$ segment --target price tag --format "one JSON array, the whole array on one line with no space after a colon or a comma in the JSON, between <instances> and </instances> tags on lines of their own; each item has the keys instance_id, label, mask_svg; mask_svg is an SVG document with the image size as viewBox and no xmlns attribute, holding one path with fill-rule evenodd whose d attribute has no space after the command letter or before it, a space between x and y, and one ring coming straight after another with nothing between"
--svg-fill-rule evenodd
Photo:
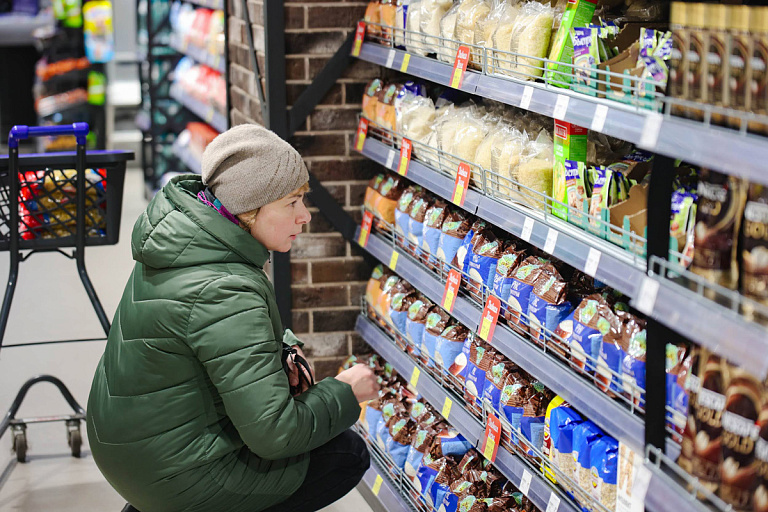
<instances>
[{"instance_id":1,"label":"price tag","mask_svg":"<svg viewBox=\"0 0 768 512\"><path fill-rule=\"evenodd\" d=\"M584 272L591 277L595 277L599 264L601 256L601 252L594 248L590 248L585 265Z\"/></svg>"},{"instance_id":2,"label":"price tag","mask_svg":"<svg viewBox=\"0 0 768 512\"><path fill-rule=\"evenodd\" d=\"M211 105L206 112L205 116L204 118L207 123L211 123L213 119L215 111L213 107Z\"/></svg>"},{"instance_id":3,"label":"price tag","mask_svg":"<svg viewBox=\"0 0 768 512\"><path fill-rule=\"evenodd\" d=\"M492 462L495 462L498 450L502 430L500 419L493 414L488 415L488 420L485 431L482 444L483 447L482 451L485 458Z\"/></svg>"},{"instance_id":4,"label":"price tag","mask_svg":"<svg viewBox=\"0 0 768 512\"><path fill-rule=\"evenodd\" d=\"M452 400L448 397L446 397L442 408L441 413L442 417L447 420L449 417L452 406Z\"/></svg>"},{"instance_id":5,"label":"price tag","mask_svg":"<svg viewBox=\"0 0 768 512\"><path fill-rule=\"evenodd\" d=\"M521 235L521 239L525 240L526 242L530 242L530 240L534 223L533 219L527 217L524 222L524 224Z\"/></svg>"},{"instance_id":6,"label":"price tag","mask_svg":"<svg viewBox=\"0 0 768 512\"><path fill-rule=\"evenodd\" d=\"M636 309L647 315L651 315L653 311L659 288L660 283L653 278L645 276L642 281L635 304Z\"/></svg>"},{"instance_id":7,"label":"price tag","mask_svg":"<svg viewBox=\"0 0 768 512\"><path fill-rule=\"evenodd\" d=\"M364 21L358 21L353 46L351 54L354 57L359 57L361 49L365 34L366 26Z\"/></svg>"},{"instance_id":8,"label":"price tag","mask_svg":"<svg viewBox=\"0 0 768 512\"><path fill-rule=\"evenodd\" d=\"M368 127L369 123L367 119L361 117L358 127L355 140L355 149L360 152L361 152L364 146L366 136L367 136Z\"/></svg>"},{"instance_id":9,"label":"price tag","mask_svg":"<svg viewBox=\"0 0 768 512\"><path fill-rule=\"evenodd\" d=\"M569 96L563 95L558 95L554 111L553 117L558 120L563 120L567 111L568 106L569 102Z\"/></svg>"},{"instance_id":10,"label":"price tag","mask_svg":"<svg viewBox=\"0 0 768 512\"><path fill-rule=\"evenodd\" d=\"M522 96L520 106L521 109L528 110L531 102L533 92L533 88L530 86L525 86Z\"/></svg>"},{"instance_id":11,"label":"price tag","mask_svg":"<svg viewBox=\"0 0 768 512\"><path fill-rule=\"evenodd\" d=\"M378 496L379 493L383 482L383 478L381 477L382 476L377 474L376 478L372 487L372 492L374 496Z\"/></svg>"},{"instance_id":12,"label":"price tag","mask_svg":"<svg viewBox=\"0 0 768 512\"><path fill-rule=\"evenodd\" d=\"M442 300L442 305L443 309L450 313L452 313L455 303L455 299L457 295L461 280L461 276L458 270L454 269L451 269L448 276Z\"/></svg>"},{"instance_id":13,"label":"price tag","mask_svg":"<svg viewBox=\"0 0 768 512\"><path fill-rule=\"evenodd\" d=\"M487 342L491 342L496 325L501 305L500 301L497 297L491 296L488 299L483 310L479 332L480 337Z\"/></svg>"},{"instance_id":14,"label":"price tag","mask_svg":"<svg viewBox=\"0 0 768 512\"><path fill-rule=\"evenodd\" d=\"M410 54L406 53L403 58L402 65L401 63L400 71L404 73L407 72L408 67L410 59Z\"/></svg>"},{"instance_id":15,"label":"price tag","mask_svg":"<svg viewBox=\"0 0 768 512\"><path fill-rule=\"evenodd\" d=\"M469 184L470 170L469 165L463 162L459 164L456 178L455 185L452 197L452 202L460 207L463 206L466 196L466 192Z\"/></svg>"},{"instance_id":16,"label":"price tag","mask_svg":"<svg viewBox=\"0 0 768 512\"><path fill-rule=\"evenodd\" d=\"M388 151L387 159L385 165L388 169L391 169L394 162L396 152L394 151Z\"/></svg>"},{"instance_id":17,"label":"price tag","mask_svg":"<svg viewBox=\"0 0 768 512\"><path fill-rule=\"evenodd\" d=\"M549 499L546 510L545 512L557 512L559 508L560 504L560 497L554 492L552 492Z\"/></svg>"},{"instance_id":18,"label":"price tag","mask_svg":"<svg viewBox=\"0 0 768 512\"><path fill-rule=\"evenodd\" d=\"M469 48L462 44L457 50L456 58L454 63L452 77L450 83L450 87L457 89L461 86L468 62L470 53Z\"/></svg>"},{"instance_id":19,"label":"price tag","mask_svg":"<svg viewBox=\"0 0 768 512\"><path fill-rule=\"evenodd\" d=\"M394 272L396 270L396 266L399 258L399 254L397 251L393 251L390 259L389 266Z\"/></svg>"},{"instance_id":20,"label":"price tag","mask_svg":"<svg viewBox=\"0 0 768 512\"><path fill-rule=\"evenodd\" d=\"M655 113L649 113L646 118L638 145L643 148L649 150L654 150L657 144L663 119L662 115Z\"/></svg>"},{"instance_id":21,"label":"price tag","mask_svg":"<svg viewBox=\"0 0 768 512\"><path fill-rule=\"evenodd\" d=\"M400 158L397 170L398 174L406 177L407 174L412 152L412 143L408 138L403 138L401 144Z\"/></svg>"},{"instance_id":22,"label":"price tag","mask_svg":"<svg viewBox=\"0 0 768 512\"><path fill-rule=\"evenodd\" d=\"M549 254L553 254L556 246L558 236L558 232L551 228L549 228L547 236L543 250Z\"/></svg>"},{"instance_id":23,"label":"price tag","mask_svg":"<svg viewBox=\"0 0 768 512\"><path fill-rule=\"evenodd\" d=\"M387 61L386 62L385 66L389 68L391 68L393 64L396 55L396 51L392 48L388 53Z\"/></svg>"},{"instance_id":24,"label":"price tag","mask_svg":"<svg viewBox=\"0 0 768 512\"><path fill-rule=\"evenodd\" d=\"M220 57L221 56L217 55L213 57L212 66L214 69L218 69L219 67L220 61Z\"/></svg>"},{"instance_id":25,"label":"price tag","mask_svg":"<svg viewBox=\"0 0 768 512\"><path fill-rule=\"evenodd\" d=\"M414 367L412 374L409 381L410 385L414 388L416 388L420 375L420 371L418 367Z\"/></svg>"},{"instance_id":26,"label":"price tag","mask_svg":"<svg viewBox=\"0 0 768 512\"><path fill-rule=\"evenodd\" d=\"M595 131L602 132L604 127L608 112L608 107L605 105L598 105L594 113L590 130Z\"/></svg>"},{"instance_id":27,"label":"price tag","mask_svg":"<svg viewBox=\"0 0 768 512\"><path fill-rule=\"evenodd\" d=\"M373 215L371 211L365 211L362 220L360 233L358 241L359 245L366 248L367 243L371 230Z\"/></svg>"},{"instance_id":28,"label":"price tag","mask_svg":"<svg viewBox=\"0 0 768 512\"><path fill-rule=\"evenodd\" d=\"M519 487L520 492L527 496L529 492L532 479L532 474L526 469L523 473Z\"/></svg>"}]
</instances>

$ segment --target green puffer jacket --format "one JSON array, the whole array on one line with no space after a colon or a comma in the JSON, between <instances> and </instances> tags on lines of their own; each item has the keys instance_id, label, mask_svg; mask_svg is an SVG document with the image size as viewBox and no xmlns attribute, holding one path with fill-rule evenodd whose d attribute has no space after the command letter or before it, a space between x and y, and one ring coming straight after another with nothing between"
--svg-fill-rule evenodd
<instances>
[{"instance_id":1,"label":"green puffer jacket","mask_svg":"<svg viewBox=\"0 0 768 512\"><path fill-rule=\"evenodd\" d=\"M307 453L351 427L361 411L350 386L331 377L293 399L281 362L282 344L299 344L292 331L282 329L273 289L262 268L269 256L265 246L195 197L203 187L200 176L178 176L159 192L135 224L132 237L133 258L137 261L117 310L103 357L96 370L87 407L88 436L93 457L106 479L130 503L141 512L211 511L256 512L281 502L297 490L304 479L309 461Z\"/></svg>"}]
</instances>

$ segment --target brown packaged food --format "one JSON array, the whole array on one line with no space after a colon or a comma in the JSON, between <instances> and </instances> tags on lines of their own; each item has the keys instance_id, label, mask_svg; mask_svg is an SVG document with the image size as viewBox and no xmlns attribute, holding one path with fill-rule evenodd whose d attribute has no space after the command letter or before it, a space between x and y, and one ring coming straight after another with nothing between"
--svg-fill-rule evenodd
<instances>
[{"instance_id":1,"label":"brown packaged food","mask_svg":"<svg viewBox=\"0 0 768 512\"><path fill-rule=\"evenodd\" d=\"M596 352L592 339L593 336L601 336L609 332L611 325L618 321L611 307L604 296L599 294L594 294L584 298L575 311L573 317L573 325L565 327L563 321L554 332L560 336L564 336L570 328L569 348L570 352L571 366L579 371L591 373L595 372L595 364L599 356L599 348Z\"/></svg>"},{"instance_id":2,"label":"brown packaged food","mask_svg":"<svg viewBox=\"0 0 768 512\"><path fill-rule=\"evenodd\" d=\"M433 368L435 361L435 355L436 341L443 331L452 321L452 317L441 308L436 306L429 313L426 319L426 324L425 335L421 347L421 359L428 367Z\"/></svg>"},{"instance_id":3,"label":"brown packaged food","mask_svg":"<svg viewBox=\"0 0 768 512\"><path fill-rule=\"evenodd\" d=\"M486 377L486 373L491 367L495 358L497 353L493 347L477 337L473 339L470 348L470 359L466 372L466 376L464 390L464 397L469 408L477 415L483 414L479 404L482 399L484 386Z\"/></svg>"},{"instance_id":4,"label":"brown packaged food","mask_svg":"<svg viewBox=\"0 0 768 512\"><path fill-rule=\"evenodd\" d=\"M722 462L722 416L725 406L726 384L722 369L722 362L719 357L708 353L702 348L701 375L701 385L694 408L696 431L693 457L692 474L699 479L699 482L711 491L716 493L720 480L720 470Z\"/></svg>"},{"instance_id":5,"label":"brown packaged food","mask_svg":"<svg viewBox=\"0 0 768 512\"><path fill-rule=\"evenodd\" d=\"M386 278L381 289L380 299L376 311L384 321L386 323L390 323L391 319L389 315L389 311L391 302L391 289L402 280L399 276L393 274Z\"/></svg>"},{"instance_id":6,"label":"brown packaged food","mask_svg":"<svg viewBox=\"0 0 768 512\"><path fill-rule=\"evenodd\" d=\"M379 189L381 185L385 178L385 174L377 174L370 180L365 194L364 200L364 204L365 208L373 212L374 210L374 206L380 196Z\"/></svg>"},{"instance_id":7,"label":"brown packaged food","mask_svg":"<svg viewBox=\"0 0 768 512\"><path fill-rule=\"evenodd\" d=\"M756 7L751 7L749 31L751 32L751 49L749 81L749 111L765 116L768 112L768 9L764 7ZM748 122L749 131L762 134L768 134L768 126L759 118Z\"/></svg>"},{"instance_id":8,"label":"brown packaged food","mask_svg":"<svg viewBox=\"0 0 768 512\"><path fill-rule=\"evenodd\" d=\"M407 246L405 238L409 232L410 214L412 203L416 194L423 191L420 186L410 185L402 193L398 202L395 214L395 225L396 241L399 246L403 247Z\"/></svg>"},{"instance_id":9,"label":"brown packaged food","mask_svg":"<svg viewBox=\"0 0 768 512\"><path fill-rule=\"evenodd\" d=\"M482 457L478 451L474 449L470 449L464 456L459 463L458 468L459 472L463 474L468 471L473 469L478 470L482 469Z\"/></svg>"},{"instance_id":10,"label":"brown packaged food","mask_svg":"<svg viewBox=\"0 0 768 512\"><path fill-rule=\"evenodd\" d=\"M421 244L423 240L423 224L426 213L429 208L434 202L433 197L425 192L414 194L414 198L411 204L410 217L408 236L408 251L414 256L418 257L421 252Z\"/></svg>"},{"instance_id":11,"label":"brown packaged food","mask_svg":"<svg viewBox=\"0 0 768 512\"><path fill-rule=\"evenodd\" d=\"M376 107L378 100L376 96L378 92L382 90L384 86L383 82L379 78L375 78L367 84L362 100L362 111L364 116L371 121L375 121Z\"/></svg>"},{"instance_id":12,"label":"brown packaged food","mask_svg":"<svg viewBox=\"0 0 768 512\"><path fill-rule=\"evenodd\" d=\"M417 430L417 424L409 417L405 418L401 416L395 416L390 419L387 426L394 441L403 445L410 445Z\"/></svg>"},{"instance_id":13,"label":"brown packaged food","mask_svg":"<svg viewBox=\"0 0 768 512\"><path fill-rule=\"evenodd\" d=\"M735 289L738 281L738 270L736 260L737 237L746 199L746 183L738 178L712 171L702 169L697 191L699 196L694 233L694 254L691 270L712 282L730 289ZM705 289L705 294L710 298L714 298L714 290Z\"/></svg>"},{"instance_id":14,"label":"brown packaged food","mask_svg":"<svg viewBox=\"0 0 768 512\"><path fill-rule=\"evenodd\" d=\"M742 268L742 293L747 297L768 307L768 187L761 184L750 184L742 228L742 256L741 260ZM768 322L768 318L756 311L751 303L745 302L744 306L745 312L750 318Z\"/></svg>"},{"instance_id":15,"label":"brown packaged food","mask_svg":"<svg viewBox=\"0 0 768 512\"><path fill-rule=\"evenodd\" d=\"M560 274L553 264L547 263L542 266L534 284L528 310L529 318L529 331L533 340L541 342L550 337L549 333L554 332L561 319L568 315L572 309L571 304L567 302L568 290L568 285L566 281ZM557 315L552 315L553 319L550 319L550 310L553 314L556 310Z\"/></svg>"},{"instance_id":16,"label":"brown packaged food","mask_svg":"<svg viewBox=\"0 0 768 512\"><path fill-rule=\"evenodd\" d=\"M443 264L448 265L452 264L459 247L471 228L471 220L468 214L460 210L453 208L449 208L442 225L440 237L437 249L437 258Z\"/></svg>"},{"instance_id":17,"label":"brown packaged food","mask_svg":"<svg viewBox=\"0 0 768 512\"><path fill-rule=\"evenodd\" d=\"M763 387L761 383L746 371L724 362L724 367L728 373L728 386L725 395L725 406L722 418L722 460L719 495L725 502L730 504L738 511L753 511L752 502L757 483L757 473L759 461L755 458L755 449L759 436L758 418L762 404Z\"/></svg>"},{"instance_id":18,"label":"brown packaged food","mask_svg":"<svg viewBox=\"0 0 768 512\"><path fill-rule=\"evenodd\" d=\"M364 20L366 23L366 33L367 37L374 41L378 41L381 36L381 0L373 0L368 3L364 16Z\"/></svg>"},{"instance_id":19,"label":"brown packaged food","mask_svg":"<svg viewBox=\"0 0 768 512\"><path fill-rule=\"evenodd\" d=\"M448 206L445 201L438 199L426 211L423 225L422 250L420 257L421 261L427 265L430 269L435 269L437 262L437 256L440 233L445 219L448 213Z\"/></svg>"},{"instance_id":20,"label":"brown packaged food","mask_svg":"<svg viewBox=\"0 0 768 512\"><path fill-rule=\"evenodd\" d=\"M387 132L382 134L382 139L386 142L391 142L392 138L390 133L396 129L396 123L395 100L404 86L401 84L390 84L378 93L378 102L376 106L376 115L375 120L378 125Z\"/></svg>"},{"instance_id":21,"label":"brown packaged food","mask_svg":"<svg viewBox=\"0 0 768 512\"><path fill-rule=\"evenodd\" d=\"M401 195L405 187L403 180L398 176L388 175L379 188L380 196L374 203L374 214L385 222L390 225L394 225L395 221L395 210Z\"/></svg>"},{"instance_id":22,"label":"brown packaged food","mask_svg":"<svg viewBox=\"0 0 768 512\"><path fill-rule=\"evenodd\" d=\"M764 394L762 407L758 419L759 435L755 449L755 456L757 460L757 483L753 498L753 512L768 512L768 398Z\"/></svg>"},{"instance_id":23,"label":"brown packaged food","mask_svg":"<svg viewBox=\"0 0 768 512\"><path fill-rule=\"evenodd\" d=\"M527 325L527 320L522 317L523 315L527 318L528 310L527 306L532 292L533 286L537 279L542 267L547 261L535 256L530 256L520 263L513 276L514 280L512 284L508 301L509 307L505 308L503 312L504 317L511 326L516 330L523 331L523 326Z\"/></svg>"},{"instance_id":24,"label":"brown packaged food","mask_svg":"<svg viewBox=\"0 0 768 512\"><path fill-rule=\"evenodd\" d=\"M693 346L689 350L683 363L683 367L678 376L678 384L684 389L688 396L688 408L685 425L682 436L681 447L681 453L677 462L680 467L690 474L692 474L692 465L695 436L695 416L693 406L696 402L700 385L700 380L698 375L699 369L699 347Z\"/></svg>"},{"instance_id":25,"label":"brown packaged food","mask_svg":"<svg viewBox=\"0 0 768 512\"><path fill-rule=\"evenodd\" d=\"M483 302L483 286L485 285L492 289L495 270L499 260L503 254L505 247L505 242L497 237L495 233L489 228L485 228L479 230L473 238L472 245L472 253L468 256L470 259L467 269L468 278L467 287L470 294L474 298L479 302Z\"/></svg>"}]
</instances>

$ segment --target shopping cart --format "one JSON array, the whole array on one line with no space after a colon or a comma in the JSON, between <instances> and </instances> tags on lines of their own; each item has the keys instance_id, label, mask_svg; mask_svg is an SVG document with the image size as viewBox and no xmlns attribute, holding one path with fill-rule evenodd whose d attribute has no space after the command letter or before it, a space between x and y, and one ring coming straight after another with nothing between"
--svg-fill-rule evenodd
<instances>
[{"instance_id":1,"label":"shopping cart","mask_svg":"<svg viewBox=\"0 0 768 512\"><path fill-rule=\"evenodd\" d=\"M109 334L110 324L88 275L85 264L85 250L86 246L113 245L118 242L126 162L133 159L133 153L122 151L96 151L86 154L85 145L89 127L87 123L75 123L71 125L37 127L13 126L8 138L9 158L0 157L0 251L10 251L10 264L8 280L0 314L0 350L3 341L19 273L19 265L33 254L43 252L57 252L76 262L77 271L105 335ZM10 426L13 435L12 444L18 462L25 462L27 450L27 424L61 421L66 423L68 443L73 456L80 457L82 439L80 425L85 418L85 410L79 405L62 381L50 375L40 375L30 379L23 385L5 416L0 423L0 438ZM34 418L15 418L28 389L40 382L49 382L57 387L73 410L73 414ZM18 141L30 137L74 135L77 142L77 152L19 156ZM14 344L10 346L95 340L79 339ZM67 248L74 248L71 254L63 250Z\"/></svg>"}]
</instances>

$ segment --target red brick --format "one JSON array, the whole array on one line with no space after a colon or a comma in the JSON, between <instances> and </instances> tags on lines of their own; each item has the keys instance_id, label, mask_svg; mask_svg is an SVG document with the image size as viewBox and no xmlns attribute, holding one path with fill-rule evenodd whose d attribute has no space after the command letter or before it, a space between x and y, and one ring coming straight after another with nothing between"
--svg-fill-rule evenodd
<instances>
[{"instance_id":1,"label":"red brick","mask_svg":"<svg viewBox=\"0 0 768 512\"><path fill-rule=\"evenodd\" d=\"M347 331L353 330L355 325L355 321L359 313L358 309L351 310L339 310L313 311L313 332L324 332ZM349 350L345 345L345 353ZM343 335L346 344L346 335Z\"/></svg>"},{"instance_id":2,"label":"red brick","mask_svg":"<svg viewBox=\"0 0 768 512\"><path fill-rule=\"evenodd\" d=\"M328 108L314 110L310 116L311 129L314 131L339 130L355 130L358 124L357 117L359 113L356 109Z\"/></svg>"},{"instance_id":3,"label":"red brick","mask_svg":"<svg viewBox=\"0 0 768 512\"><path fill-rule=\"evenodd\" d=\"M313 360L312 363L315 374L315 380L318 381L328 377L334 377L338 374L339 369L347 358L347 356L343 357L338 357L333 359Z\"/></svg>"},{"instance_id":4,"label":"red brick","mask_svg":"<svg viewBox=\"0 0 768 512\"><path fill-rule=\"evenodd\" d=\"M335 84L326 94L320 102L320 105L340 105L342 102L342 94L343 84ZM292 105L304 91L308 85L300 84L286 84L287 104Z\"/></svg>"},{"instance_id":5,"label":"red brick","mask_svg":"<svg viewBox=\"0 0 768 512\"><path fill-rule=\"evenodd\" d=\"M300 29L305 28L305 11L304 7L285 6L285 29Z\"/></svg>"},{"instance_id":6,"label":"red brick","mask_svg":"<svg viewBox=\"0 0 768 512\"><path fill-rule=\"evenodd\" d=\"M297 259L303 259L346 256L346 243L339 233L338 236L323 236L301 235L294 241L291 252L292 258Z\"/></svg>"},{"instance_id":7,"label":"red brick","mask_svg":"<svg viewBox=\"0 0 768 512\"><path fill-rule=\"evenodd\" d=\"M360 283L356 284L349 284L350 292L350 305L355 306L360 306L363 295L364 296L367 285L367 283ZM365 279L367 279L370 275L370 271L369 274Z\"/></svg>"},{"instance_id":8,"label":"red brick","mask_svg":"<svg viewBox=\"0 0 768 512\"><path fill-rule=\"evenodd\" d=\"M335 160L311 160L307 162L310 170L317 179L321 181L364 180L369 180L375 172L379 172L383 169L380 165L367 158L354 158L341 161Z\"/></svg>"},{"instance_id":9,"label":"red brick","mask_svg":"<svg viewBox=\"0 0 768 512\"><path fill-rule=\"evenodd\" d=\"M349 28L354 26L356 22L362 19L366 8L365 4L358 6L310 6L308 20L309 28Z\"/></svg>"},{"instance_id":10,"label":"red brick","mask_svg":"<svg viewBox=\"0 0 768 512\"><path fill-rule=\"evenodd\" d=\"M362 97L364 93L366 87L366 83L344 83L345 91L345 104L350 105L362 105Z\"/></svg>"},{"instance_id":11,"label":"red brick","mask_svg":"<svg viewBox=\"0 0 768 512\"><path fill-rule=\"evenodd\" d=\"M349 184L349 206L361 206L363 203L365 194L367 187L367 182L357 184Z\"/></svg>"},{"instance_id":12,"label":"red brick","mask_svg":"<svg viewBox=\"0 0 768 512\"><path fill-rule=\"evenodd\" d=\"M339 282L362 281L366 280L370 277L371 270L362 260L358 260L346 259L347 260L324 261L313 262L312 267L312 277L313 283L324 283Z\"/></svg>"},{"instance_id":13,"label":"red brick","mask_svg":"<svg viewBox=\"0 0 768 512\"><path fill-rule=\"evenodd\" d=\"M347 37L344 32L336 31L323 31L306 33L290 32L285 34L286 54L320 54L331 55L335 53Z\"/></svg>"},{"instance_id":14,"label":"red brick","mask_svg":"<svg viewBox=\"0 0 768 512\"><path fill-rule=\"evenodd\" d=\"M318 334L315 329L315 333L305 334L300 338L304 345L303 351L307 357L322 357L345 356L349 355L348 335L343 332Z\"/></svg>"},{"instance_id":15,"label":"red brick","mask_svg":"<svg viewBox=\"0 0 768 512\"><path fill-rule=\"evenodd\" d=\"M325 134L321 135L300 135L294 136L291 140L292 144L303 157L318 156L328 156L343 155L345 151L345 135L341 134Z\"/></svg>"},{"instance_id":16,"label":"red brick","mask_svg":"<svg viewBox=\"0 0 768 512\"><path fill-rule=\"evenodd\" d=\"M297 334L309 332L309 320L310 314L306 311L292 311L292 330ZM301 338L303 342L303 338Z\"/></svg>"},{"instance_id":17,"label":"red brick","mask_svg":"<svg viewBox=\"0 0 768 512\"><path fill-rule=\"evenodd\" d=\"M292 302L293 308L301 309L312 308L325 307L344 306L348 305L347 300L347 287L342 284L337 286L323 286L319 287L297 286L292 286Z\"/></svg>"},{"instance_id":18,"label":"red brick","mask_svg":"<svg viewBox=\"0 0 768 512\"><path fill-rule=\"evenodd\" d=\"M293 284L309 284L309 272L307 263L299 262L291 262L291 275Z\"/></svg>"},{"instance_id":19,"label":"red brick","mask_svg":"<svg viewBox=\"0 0 768 512\"><path fill-rule=\"evenodd\" d=\"M351 350L352 354L357 356L370 354L373 353L373 349L371 347L360 335L355 332L348 334L351 341Z\"/></svg>"},{"instance_id":20,"label":"red brick","mask_svg":"<svg viewBox=\"0 0 768 512\"><path fill-rule=\"evenodd\" d=\"M306 58L302 57L286 57L286 78L289 80L306 80Z\"/></svg>"}]
</instances>

